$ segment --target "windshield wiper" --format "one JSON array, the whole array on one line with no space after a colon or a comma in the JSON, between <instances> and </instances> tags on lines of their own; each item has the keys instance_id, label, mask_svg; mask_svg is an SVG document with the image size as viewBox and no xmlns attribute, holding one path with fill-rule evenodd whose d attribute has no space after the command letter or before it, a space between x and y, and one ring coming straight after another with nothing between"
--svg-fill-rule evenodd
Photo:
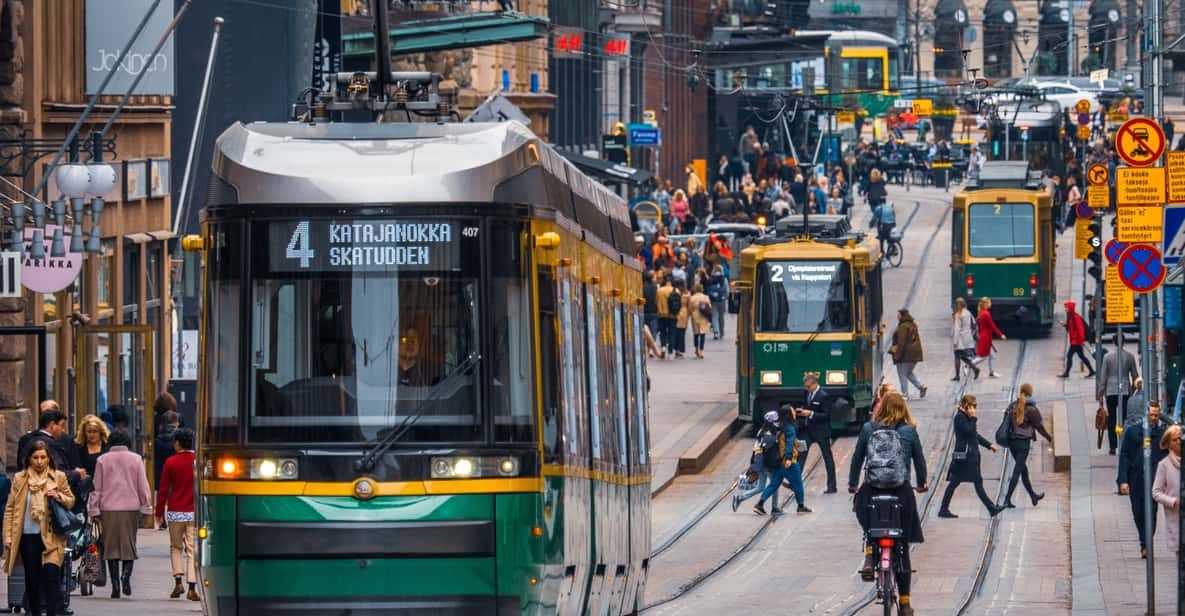
<instances>
[{"instance_id":1,"label":"windshield wiper","mask_svg":"<svg viewBox=\"0 0 1185 616\"><path fill-rule=\"evenodd\" d=\"M806 351L816 338L822 332L828 321L828 318L825 314L823 318L818 324L813 332L804 343L800 350Z\"/></svg>"},{"instance_id":2,"label":"windshield wiper","mask_svg":"<svg viewBox=\"0 0 1185 616\"><path fill-rule=\"evenodd\" d=\"M406 416L399 424L392 428L374 442L373 448L365 452L354 464L354 470L359 473L372 472L378 460L397 442L414 427L415 423L422 417L422 413L427 405L435 401L445 389L445 385L449 384L456 378L477 365L481 360L480 353L472 352L461 363L456 366L440 381L431 387L428 394L415 408L410 415Z\"/></svg>"}]
</instances>

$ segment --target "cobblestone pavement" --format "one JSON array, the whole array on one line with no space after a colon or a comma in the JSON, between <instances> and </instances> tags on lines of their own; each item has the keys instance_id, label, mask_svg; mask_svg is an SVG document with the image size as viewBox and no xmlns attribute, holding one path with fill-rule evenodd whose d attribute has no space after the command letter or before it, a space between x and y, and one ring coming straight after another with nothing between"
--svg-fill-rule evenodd
<instances>
[{"instance_id":1,"label":"cobblestone pavement","mask_svg":"<svg viewBox=\"0 0 1185 616\"><path fill-rule=\"evenodd\" d=\"M168 551L168 532L156 530L140 530L138 537L139 558L133 570L132 586L133 592L132 598L110 599L110 586L96 589L95 596L81 597L76 591L71 598L71 607L78 616L120 616L174 614L202 614L201 604L183 599L168 599L169 594L173 587ZM2 605L7 606L7 578L0 587L5 596L5 601Z\"/></svg>"}]
</instances>

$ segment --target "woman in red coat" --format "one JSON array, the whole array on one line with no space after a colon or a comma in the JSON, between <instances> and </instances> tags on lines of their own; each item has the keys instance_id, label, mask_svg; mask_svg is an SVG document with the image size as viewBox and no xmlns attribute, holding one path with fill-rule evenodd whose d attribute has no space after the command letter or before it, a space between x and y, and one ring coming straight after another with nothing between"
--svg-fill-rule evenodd
<instances>
[{"instance_id":1,"label":"woman in red coat","mask_svg":"<svg viewBox=\"0 0 1185 616\"><path fill-rule=\"evenodd\" d=\"M990 312L991 302L990 298L983 298L979 301L977 318L978 330L976 349L976 363L982 362L986 358L988 363L989 377L998 378L998 374L994 372L992 360L993 356L993 340L997 337L1002 340L1007 338L999 329L992 318Z\"/></svg>"}]
</instances>

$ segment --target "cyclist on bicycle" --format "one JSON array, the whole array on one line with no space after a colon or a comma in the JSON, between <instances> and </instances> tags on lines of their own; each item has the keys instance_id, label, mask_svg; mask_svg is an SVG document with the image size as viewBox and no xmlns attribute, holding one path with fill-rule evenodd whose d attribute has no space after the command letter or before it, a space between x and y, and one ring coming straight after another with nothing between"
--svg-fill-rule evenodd
<instances>
[{"instance_id":1,"label":"cyclist on bicycle","mask_svg":"<svg viewBox=\"0 0 1185 616\"><path fill-rule=\"evenodd\" d=\"M885 255L885 243L891 239L891 234L896 225L895 210L892 204L886 201L876 206L873 211L869 226L877 228L877 236L880 241L881 254Z\"/></svg>"},{"instance_id":2,"label":"cyclist on bicycle","mask_svg":"<svg viewBox=\"0 0 1185 616\"><path fill-rule=\"evenodd\" d=\"M897 497L902 506L902 530L899 569L896 573L900 592L899 609L900 616L913 616L910 600L911 570L910 545L924 541L916 499L913 492L922 493L928 489L926 464L920 438L906 402L899 392L890 392L885 395L874 418L862 427L852 458L849 477L849 492L855 494L854 509L866 537L865 559L860 574L867 581L873 580L873 557L871 544L867 544L867 534L869 530L869 509L873 496L890 495ZM911 488L908 477L911 464L916 474L917 488ZM860 484L861 469L865 470L864 484Z\"/></svg>"}]
</instances>

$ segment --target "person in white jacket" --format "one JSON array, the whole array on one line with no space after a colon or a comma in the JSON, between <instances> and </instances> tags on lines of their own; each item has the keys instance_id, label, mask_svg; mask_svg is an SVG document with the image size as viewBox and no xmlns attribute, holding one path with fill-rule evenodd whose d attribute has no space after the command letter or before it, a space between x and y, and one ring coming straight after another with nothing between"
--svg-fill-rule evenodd
<instances>
[{"instance_id":1,"label":"person in white jacket","mask_svg":"<svg viewBox=\"0 0 1185 616\"><path fill-rule=\"evenodd\" d=\"M1164 524L1160 527L1165 530L1165 538L1170 548L1174 553L1178 552L1180 503L1179 498L1181 454L1180 440L1182 427L1174 425L1167 428L1161 439L1160 446L1170 452L1157 465L1152 490L1153 499L1163 507Z\"/></svg>"},{"instance_id":2,"label":"person in white jacket","mask_svg":"<svg viewBox=\"0 0 1185 616\"><path fill-rule=\"evenodd\" d=\"M952 344L954 353L956 370L952 381L960 381L960 362L964 363L974 374L975 378L979 379L980 371L973 361L974 356L976 325L974 318L968 309L963 298L955 298L955 311L952 318Z\"/></svg>"}]
</instances>

